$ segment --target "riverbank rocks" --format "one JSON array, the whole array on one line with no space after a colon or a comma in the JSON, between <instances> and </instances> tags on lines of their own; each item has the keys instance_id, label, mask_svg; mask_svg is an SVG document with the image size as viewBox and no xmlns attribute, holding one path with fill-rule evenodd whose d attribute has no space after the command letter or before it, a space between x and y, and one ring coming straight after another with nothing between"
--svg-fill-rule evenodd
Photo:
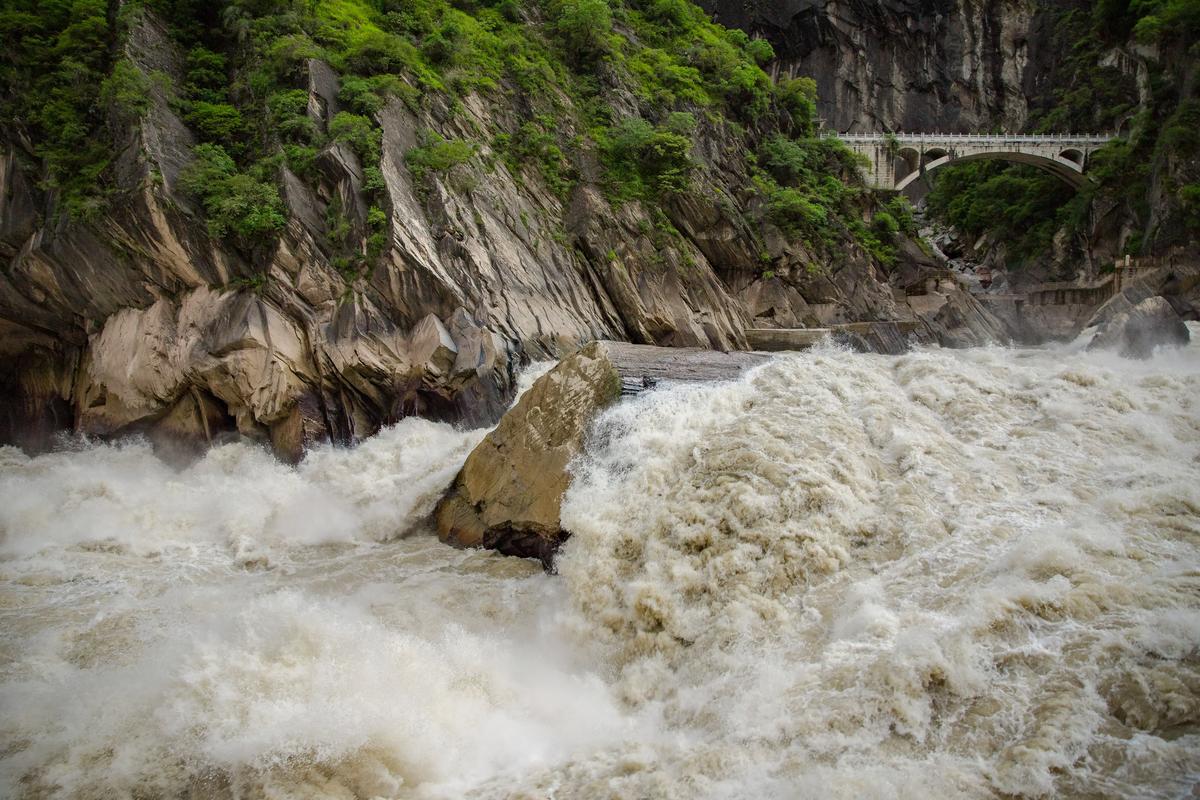
<instances>
[{"instance_id":1,"label":"riverbank rocks","mask_svg":"<svg viewBox=\"0 0 1200 800\"><path fill-rule=\"evenodd\" d=\"M599 413L623 397L663 383L732 379L748 367L767 361L766 355L742 352L726 353L695 348L668 348L611 342L594 342L564 360L536 382L471 453L452 486L434 513L440 539L458 547L485 547L510 555L537 557L549 568L554 553L568 534L560 527L561 500L570 482L569 464L583 449L590 425Z\"/></svg>"},{"instance_id":2,"label":"riverbank rocks","mask_svg":"<svg viewBox=\"0 0 1200 800\"><path fill-rule=\"evenodd\" d=\"M281 458L296 462L314 442L355 443L402 418L416 415L471 426L494 424L507 407L518 362L559 357L596 338L723 350L746 347L743 330L752 325L797 327L899 318L889 283L893 271L842 236L836 264L792 241L772 224L747 175L745 160L759 136L702 115L690 136L689 179L697 189L658 203L608 201L592 152L571 153L569 190L530 165L499 158L496 143L524 135L528 113L518 85L506 77L494 92L431 93L416 107L392 96L370 115L381 142L369 164L337 137L311 153L312 170L279 169L280 218L263 237L213 236L199 196L183 187L197 141L161 75L182 86L189 58L169 33L174 22L141 5L113 44L148 86L144 114L103 107L114 147L109 201L90 208L87 221L65 212L62 193L48 190L37 144L9 129L0 138L0 444L45 449L60 430L111 440L139 434L162 446L194 453L233 434L270 446ZM341 109L337 69L307 57L291 64L308 124L327 134ZM654 104L633 96L636 83L614 73L601 92L622 118L657 118ZM451 169L411 170L407 155L445 139L463 159ZM585 111L559 92L566 140ZM900 244L895 268L916 257L920 247Z\"/></svg>"},{"instance_id":3,"label":"riverbank rocks","mask_svg":"<svg viewBox=\"0 0 1200 800\"><path fill-rule=\"evenodd\" d=\"M1158 295L1142 300L1128 310L1116 313L1102 326L1088 345L1088 350L1103 349L1113 349L1126 358L1149 358L1158 346L1186 346L1191 339L1185 324L1166 299Z\"/></svg>"}]
</instances>

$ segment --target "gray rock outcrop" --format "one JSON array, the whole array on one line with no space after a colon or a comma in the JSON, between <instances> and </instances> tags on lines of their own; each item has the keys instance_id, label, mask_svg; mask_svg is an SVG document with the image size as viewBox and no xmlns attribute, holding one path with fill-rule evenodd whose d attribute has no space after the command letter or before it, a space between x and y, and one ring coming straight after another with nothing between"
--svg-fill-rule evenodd
<instances>
[{"instance_id":1,"label":"gray rock outcrop","mask_svg":"<svg viewBox=\"0 0 1200 800\"><path fill-rule=\"evenodd\" d=\"M1159 295L1143 300L1127 310L1117 312L1102 325L1088 345L1088 350L1102 349L1117 350L1122 357L1144 359L1152 356L1158 347L1185 347L1191 339L1187 327L1168 301Z\"/></svg>"},{"instance_id":2,"label":"gray rock outcrop","mask_svg":"<svg viewBox=\"0 0 1200 800\"><path fill-rule=\"evenodd\" d=\"M0 142L0 322L6 335L0 349L0 440L36 449L63 428L105 437L137 433L193 451L228 430L272 444L278 454L294 460L312 440L353 441L402 416L413 413L477 424L492 423L506 407L517 366L528 358L554 356L598 337L725 349L744 345L745 310L728 292L705 253L723 259L755 258L738 252L738 232L703 201L681 202L673 212L680 228L694 233L664 245L646 233L655 227L636 203L615 208L586 183L564 200L532 174L514 175L482 145L477 160L417 183L404 160L424 129L471 141L506 121L503 110L470 96L453 115L439 96L417 114L395 99L379 113L386 220L384 255L369 268L352 271L341 265L329 222L336 210L349 221L350 236L365 240L364 168L344 142L331 142L315 158L317 176L302 180L285 168L281 187L289 221L278 241L262 253L250 253L208 234L193 199L178 186L196 141L173 109L169 90L155 82L147 113L128 125L117 177L122 200L91 223L45 217L54 200L39 189L20 141ZM125 53L139 69L180 79L182 59L160 20L147 11L130 34ZM338 109L338 77L326 64L310 59L308 115L324 130Z\"/></svg>"},{"instance_id":3,"label":"gray rock outcrop","mask_svg":"<svg viewBox=\"0 0 1200 800\"><path fill-rule=\"evenodd\" d=\"M1105 326L1117 315L1131 311L1140 303L1159 294L1155 287L1146 282L1139 282L1124 288L1094 311L1083 327L1088 328Z\"/></svg>"},{"instance_id":4,"label":"gray rock outcrop","mask_svg":"<svg viewBox=\"0 0 1200 800\"><path fill-rule=\"evenodd\" d=\"M908 338L895 322L876 322L872 323L854 323L841 326L833 331L832 339L858 352L868 352L895 355L905 352L909 346Z\"/></svg>"}]
</instances>

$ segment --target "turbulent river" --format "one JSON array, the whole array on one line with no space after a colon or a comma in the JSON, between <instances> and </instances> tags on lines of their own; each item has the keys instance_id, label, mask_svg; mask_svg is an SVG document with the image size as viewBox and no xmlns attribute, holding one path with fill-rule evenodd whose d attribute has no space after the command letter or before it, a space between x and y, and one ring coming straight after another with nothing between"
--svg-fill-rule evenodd
<instances>
[{"instance_id":1,"label":"turbulent river","mask_svg":"<svg viewBox=\"0 0 1200 800\"><path fill-rule=\"evenodd\" d=\"M828 350L777 359L735 383L662 389L617 406L600 420L564 504L564 525L573 532L551 577L532 562L443 547L429 531L426 516L481 433L410 419L350 450L319 449L293 470L248 444L222 445L182 472L161 464L145 444L77 445L34 458L0 448L0 796L16 798L602 798L1187 797L1200 777L1200 343L1139 363L1069 347L924 351L889 358Z\"/></svg>"}]
</instances>

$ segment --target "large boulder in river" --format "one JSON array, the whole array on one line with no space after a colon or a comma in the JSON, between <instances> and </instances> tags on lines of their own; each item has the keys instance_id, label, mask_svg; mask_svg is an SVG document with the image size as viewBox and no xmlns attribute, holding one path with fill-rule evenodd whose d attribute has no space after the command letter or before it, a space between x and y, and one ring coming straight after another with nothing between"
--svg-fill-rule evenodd
<instances>
[{"instance_id":1,"label":"large boulder in river","mask_svg":"<svg viewBox=\"0 0 1200 800\"><path fill-rule=\"evenodd\" d=\"M1130 312L1140 303L1157 295L1156 289L1145 282L1136 282L1118 291L1095 311L1085 324L1083 329L1101 326L1105 326L1119 314Z\"/></svg>"},{"instance_id":2,"label":"large boulder in river","mask_svg":"<svg viewBox=\"0 0 1200 800\"><path fill-rule=\"evenodd\" d=\"M1117 313L1102 326L1088 345L1088 349L1116 349L1123 357L1138 358L1149 358L1158 346L1183 346L1189 344L1190 336L1186 325L1164 297L1154 296L1143 300L1128 310Z\"/></svg>"},{"instance_id":3,"label":"large boulder in river","mask_svg":"<svg viewBox=\"0 0 1200 800\"><path fill-rule=\"evenodd\" d=\"M450 491L437 508L436 518L440 539L461 547L488 547L507 554L538 557L547 565L561 538L560 519L561 500L569 481L567 466L581 448L588 426L598 411L615 402L621 393L621 379L603 344L596 341L540 377L469 456Z\"/></svg>"},{"instance_id":4,"label":"large boulder in river","mask_svg":"<svg viewBox=\"0 0 1200 800\"><path fill-rule=\"evenodd\" d=\"M766 355L742 352L725 353L697 348L668 348L612 342L593 342L538 379L473 451L434 514L441 540L460 547L486 547L510 555L539 558L548 567L555 551L567 535L560 523L561 501L570 481L569 464L583 450L588 431L596 415L622 397L662 383L709 381L735 378L746 368L767 361Z\"/></svg>"}]
</instances>

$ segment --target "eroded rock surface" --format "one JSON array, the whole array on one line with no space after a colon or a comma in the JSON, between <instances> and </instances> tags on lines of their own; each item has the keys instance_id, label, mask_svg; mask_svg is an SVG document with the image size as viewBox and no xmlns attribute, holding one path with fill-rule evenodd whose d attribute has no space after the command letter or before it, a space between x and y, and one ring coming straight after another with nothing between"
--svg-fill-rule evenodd
<instances>
[{"instance_id":1,"label":"eroded rock surface","mask_svg":"<svg viewBox=\"0 0 1200 800\"><path fill-rule=\"evenodd\" d=\"M580 451L589 425L595 414L620 398L621 379L603 344L597 342L568 358L538 380L471 453L446 498L439 505L435 514L440 539L460 547L488 547L510 555L537 557L547 564L563 536L560 526L561 499L569 483L568 464Z\"/></svg>"}]
</instances>

